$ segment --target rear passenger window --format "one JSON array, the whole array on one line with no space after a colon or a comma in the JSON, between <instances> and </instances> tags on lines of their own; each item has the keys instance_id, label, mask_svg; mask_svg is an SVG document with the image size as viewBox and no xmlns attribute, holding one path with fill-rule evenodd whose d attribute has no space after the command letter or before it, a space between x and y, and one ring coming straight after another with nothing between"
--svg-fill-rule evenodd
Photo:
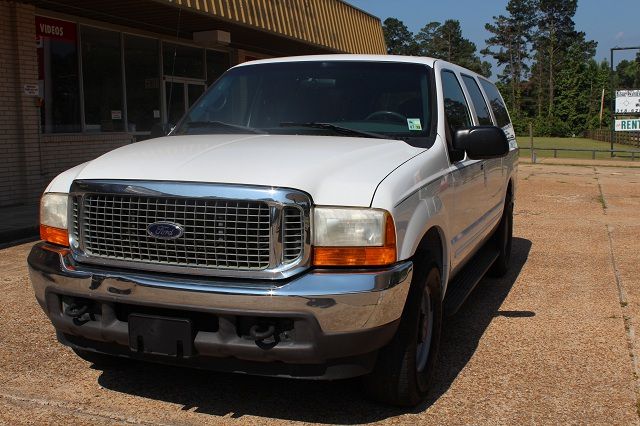
<instances>
[{"instance_id":1,"label":"rear passenger window","mask_svg":"<svg viewBox=\"0 0 640 426\"><path fill-rule=\"evenodd\" d=\"M501 128L511 123L510 122L509 116L504 102L498 90L494 84L486 80L480 79L480 80L485 92L489 98L490 104L497 122L497 125Z\"/></svg>"},{"instance_id":2,"label":"rear passenger window","mask_svg":"<svg viewBox=\"0 0 640 426\"><path fill-rule=\"evenodd\" d=\"M484 97L476 81L473 77L464 74L462 77L464 83L471 98L471 100L477 115L479 125L491 125L493 124L490 112Z\"/></svg>"},{"instance_id":3,"label":"rear passenger window","mask_svg":"<svg viewBox=\"0 0 640 426\"><path fill-rule=\"evenodd\" d=\"M466 128L471 127L471 120L468 106L463 91L457 78L453 72L449 71L442 71L442 77L443 91L444 97L445 111L450 129L453 131Z\"/></svg>"}]
</instances>

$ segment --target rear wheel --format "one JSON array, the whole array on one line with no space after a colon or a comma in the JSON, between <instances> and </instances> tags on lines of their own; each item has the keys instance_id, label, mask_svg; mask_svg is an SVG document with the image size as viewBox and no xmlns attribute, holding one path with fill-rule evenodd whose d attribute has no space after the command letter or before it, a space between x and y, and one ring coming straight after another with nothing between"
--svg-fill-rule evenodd
<instances>
[{"instance_id":1,"label":"rear wheel","mask_svg":"<svg viewBox=\"0 0 640 426\"><path fill-rule=\"evenodd\" d=\"M441 281L440 271L435 263L430 263L425 267L416 267L410 292L399 328L393 340L379 352L376 365L372 373L364 378L365 390L373 399L390 404L404 406L414 406L425 400L434 371L439 347L442 320Z\"/></svg>"},{"instance_id":2,"label":"rear wheel","mask_svg":"<svg viewBox=\"0 0 640 426\"><path fill-rule=\"evenodd\" d=\"M496 277L504 276L509 269L511 256L512 246L513 224L513 211L514 205L510 195L506 198L502 219L493 237L493 241L499 251L499 255L489 271L489 275Z\"/></svg>"}]
</instances>

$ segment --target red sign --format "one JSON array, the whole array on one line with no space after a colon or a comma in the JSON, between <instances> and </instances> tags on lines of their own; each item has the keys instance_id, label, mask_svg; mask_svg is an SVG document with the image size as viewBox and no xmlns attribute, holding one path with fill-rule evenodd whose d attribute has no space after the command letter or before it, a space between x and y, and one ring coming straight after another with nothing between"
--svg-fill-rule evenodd
<instances>
[{"instance_id":1,"label":"red sign","mask_svg":"<svg viewBox=\"0 0 640 426\"><path fill-rule=\"evenodd\" d=\"M75 42L77 37L76 23L38 16L35 16L36 32L36 38L39 39L45 38L49 39L62 40L71 42Z\"/></svg>"}]
</instances>

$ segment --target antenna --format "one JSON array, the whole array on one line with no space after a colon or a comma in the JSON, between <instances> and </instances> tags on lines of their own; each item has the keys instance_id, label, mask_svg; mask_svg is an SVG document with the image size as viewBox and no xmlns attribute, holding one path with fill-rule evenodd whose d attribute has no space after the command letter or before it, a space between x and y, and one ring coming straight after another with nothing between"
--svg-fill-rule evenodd
<instances>
[{"instance_id":1,"label":"antenna","mask_svg":"<svg viewBox=\"0 0 640 426\"><path fill-rule=\"evenodd\" d=\"M171 106L174 83L175 68L177 53L177 43L174 47L171 74L171 83L170 87L168 100L167 105L167 124L170 124L171 118L170 113L171 115ZM179 40L179 36L181 20L181 13L182 9L180 6L178 9L178 15L176 31L176 42L180 41Z\"/></svg>"}]
</instances>

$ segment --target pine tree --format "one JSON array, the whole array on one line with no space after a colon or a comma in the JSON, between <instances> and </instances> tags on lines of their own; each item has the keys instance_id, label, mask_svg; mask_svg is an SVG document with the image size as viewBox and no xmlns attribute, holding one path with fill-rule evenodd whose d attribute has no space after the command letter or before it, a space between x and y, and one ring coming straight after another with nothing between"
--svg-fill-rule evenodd
<instances>
[{"instance_id":1,"label":"pine tree","mask_svg":"<svg viewBox=\"0 0 640 426\"><path fill-rule=\"evenodd\" d=\"M387 53L395 55L418 55L418 47L413 34L402 21L394 18L387 18L383 24L383 31L387 47Z\"/></svg>"},{"instance_id":2,"label":"pine tree","mask_svg":"<svg viewBox=\"0 0 640 426\"><path fill-rule=\"evenodd\" d=\"M527 77L529 70L527 62L530 58L529 50L533 35L533 28L535 24L535 11L533 0L510 0L506 8L508 16L501 15L493 18L493 24L487 23L484 27L493 35L486 40L487 46L481 53L492 56L500 66L504 66L502 73L498 76L499 80L508 90L507 102L512 113L515 117L520 116L522 92L522 83Z\"/></svg>"},{"instance_id":3,"label":"pine tree","mask_svg":"<svg viewBox=\"0 0 640 426\"><path fill-rule=\"evenodd\" d=\"M472 70L488 77L491 75L491 65L487 62L481 60L477 53L477 49L475 44L469 40L463 37L460 22L456 20L448 20L443 23L436 22L432 22L426 25L422 29L416 36L416 40L419 47L420 55L442 59L459 65Z\"/></svg>"}]
</instances>

